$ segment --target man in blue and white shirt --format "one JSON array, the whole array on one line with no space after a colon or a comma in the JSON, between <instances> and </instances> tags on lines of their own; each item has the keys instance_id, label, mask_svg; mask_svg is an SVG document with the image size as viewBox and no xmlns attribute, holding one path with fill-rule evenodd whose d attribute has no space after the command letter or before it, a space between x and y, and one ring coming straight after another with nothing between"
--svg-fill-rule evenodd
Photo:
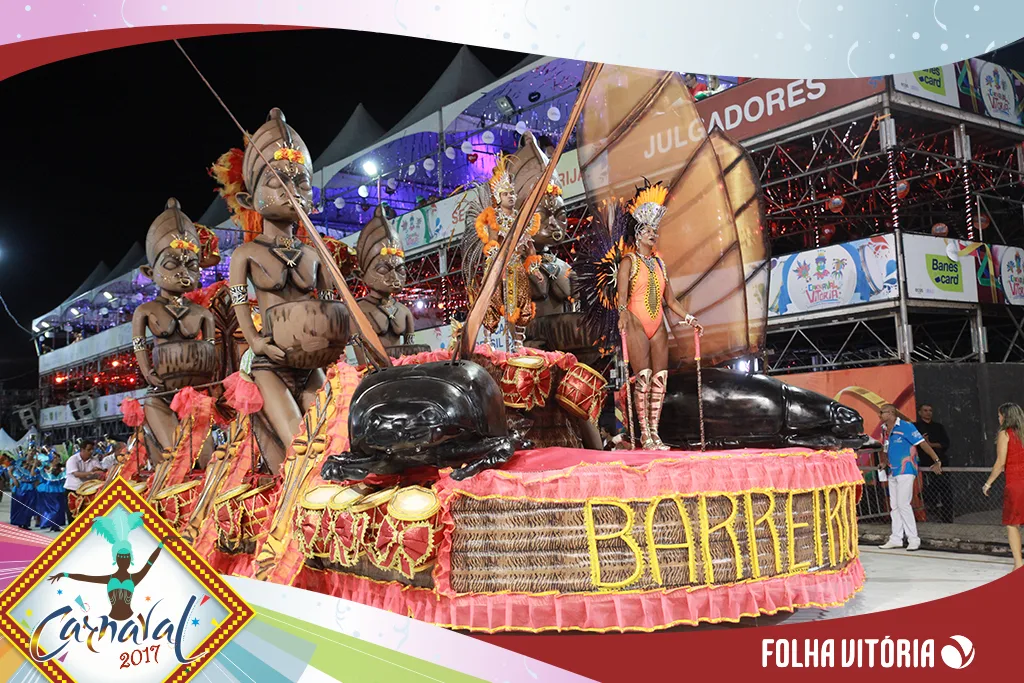
<instances>
[{"instance_id":1,"label":"man in blue and white shirt","mask_svg":"<svg viewBox=\"0 0 1024 683\"><path fill-rule=\"evenodd\" d=\"M917 531L916 522L911 504L914 484L919 471L917 449L921 449L930 456L933 462L932 471L941 475L941 460L913 423L898 419L896 407L887 403L879 410L886 436L883 448L884 464L891 468L888 483L892 523L891 537L880 549L902 548L905 537L907 541L907 550L916 552L920 547L921 541Z\"/></svg>"}]
</instances>

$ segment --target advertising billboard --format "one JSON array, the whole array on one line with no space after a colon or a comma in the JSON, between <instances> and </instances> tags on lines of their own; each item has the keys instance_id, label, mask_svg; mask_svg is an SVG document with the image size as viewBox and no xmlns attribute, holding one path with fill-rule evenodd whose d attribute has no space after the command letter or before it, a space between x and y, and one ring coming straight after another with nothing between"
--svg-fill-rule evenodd
<instances>
[{"instance_id":1,"label":"advertising billboard","mask_svg":"<svg viewBox=\"0 0 1024 683\"><path fill-rule=\"evenodd\" d=\"M895 244L893 235L883 235L772 258L769 286L769 317L863 304L869 302L896 299L899 291Z\"/></svg>"},{"instance_id":2,"label":"advertising billboard","mask_svg":"<svg viewBox=\"0 0 1024 683\"><path fill-rule=\"evenodd\" d=\"M906 274L907 294L909 298L978 303L978 279L974 253L984 246L978 243L924 235L908 234L903 236L904 261Z\"/></svg>"}]
</instances>

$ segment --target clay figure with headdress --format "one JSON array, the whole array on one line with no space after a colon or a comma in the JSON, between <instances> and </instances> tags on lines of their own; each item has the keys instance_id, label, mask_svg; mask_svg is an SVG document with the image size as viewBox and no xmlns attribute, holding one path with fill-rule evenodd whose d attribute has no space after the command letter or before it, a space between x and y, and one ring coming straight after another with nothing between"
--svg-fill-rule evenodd
<instances>
[{"instance_id":1,"label":"clay figure with headdress","mask_svg":"<svg viewBox=\"0 0 1024 683\"><path fill-rule=\"evenodd\" d=\"M165 210L155 219L148 231L145 245L148 265L142 267L142 273L154 282L159 291L154 299L139 306L133 314L133 346L140 371L154 391L160 395L147 397L145 404L146 420L151 443L149 451L155 464L163 451L172 446L178 420L170 408L170 396L165 392L207 383L214 379L216 366L214 317L208 309L189 300L184 295L200 287L200 239L192 222L183 212L177 200L172 198L167 201ZM146 339L147 331L153 338L152 363L147 348Z\"/></svg>"},{"instance_id":2,"label":"clay figure with headdress","mask_svg":"<svg viewBox=\"0 0 1024 683\"><path fill-rule=\"evenodd\" d=\"M302 417L326 379L323 369L342 357L349 338L349 313L328 282L319 253L296 236L296 223L300 220L288 198L289 192L304 211L312 207L312 158L303 140L286 122L282 111L273 108L266 122L252 136L240 161L241 188L232 194L235 203L250 219L242 222L261 230L233 252L230 270L230 292L239 327L254 355L250 372L264 399L263 416L282 448L263 448L268 463L275 472L283 459L284 448L299 431ZM252 285L263 325L258 331L251 314L248 289Z\"/></svg>"},{"instance_id":3,"label":"clay figure with headdress","mask_svg":"<svg viewBox=\"0 0 1024 683\"><path fill-rule=\"evenodd\" d=\"M398 235L389 222L389 209L381 203L374 212L373 217L360 233L356 248L361 278L369 290L367 296L359 301L360 309L364 312L384 345L388 350L404 345L413 344L415 325L411 310L394 297L405 288L406 280L406 268L404 255ZM357 346L356 354L361 363L366 362L361 351Z\"/></svg>"}]
</instances>

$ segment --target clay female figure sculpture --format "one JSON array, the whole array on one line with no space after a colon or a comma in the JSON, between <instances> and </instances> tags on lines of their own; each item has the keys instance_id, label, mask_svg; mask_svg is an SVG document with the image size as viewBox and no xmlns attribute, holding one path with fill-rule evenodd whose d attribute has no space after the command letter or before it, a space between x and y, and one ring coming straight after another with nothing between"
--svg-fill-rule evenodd
<instances>
[{"instance_id":1,"label":"clay female figure sculpture","mask_svg":"<svg viewBox=\"0 0 1024 683\"><path fill-rule=\"evenodd\" d=\"M360 233L356 249L361 278L370 291L359 303L359 307L365 314L390 355L406 355L408 348L414 344L413 340L415 325L412 313L405 305L396 300L395 295L406 286L406 265L398 236L388 222L388 216L384 204L379 204L373 217ZM360 363L366 363L361 350L358 346L355 352ZM428 346L419 350L429 350Z\"/></svg>"},{"instance_id":2,"label":"clay female figure sculpture","mask_svg":"<svg viewBox=\"0 0 1024 683\"><path fill-rule=\"evenodd\" d=\"M144 407L148 429L147 450L154 465L159 464L164 450L172 447L178 420L170 405L172 396L166 391L205 384L213 380L216 367L214 318L209 310L188 300L183 295L200 287L200 240L193 224L174 198L167 200L165 211L151 224L146 239L147 266L142 267L142 273L153 281L160 290L156 298L139 306L133 314L133 347L140 370L155 394L146 398ZM151 364L146 343L147 330L154 338Z\"/></svg>"},{"instance_id":3,"label":"clay female figure sculpture","mask_svg":"<svg viewBox=\"0 0 1024 683\"><path fill-rule=\"evenodd\" d=\"M239 327L255 357L251 374L264 399L263 415L283 447L298 433L303 414L326 379L322 369L341 358L349 338L349 313L326 280L318 252L295 237L295 223L300 219L287 197L290 192L304 211L312 207L312 159L302 139L285 121L283 113L277 108L271 110L267 122L256 131L245 151L241 171L245 191L236 193L235 199L245 211L256 212L262 219L262 233L237 248L231 257L230 292ZM257 330L251 314L248 291L251 282L262 317L262 330ZM263 448L271 468L277 472L283 450ZM255 148L260 149L273 168L269 168Z\"/></svg>"}]
</instances>

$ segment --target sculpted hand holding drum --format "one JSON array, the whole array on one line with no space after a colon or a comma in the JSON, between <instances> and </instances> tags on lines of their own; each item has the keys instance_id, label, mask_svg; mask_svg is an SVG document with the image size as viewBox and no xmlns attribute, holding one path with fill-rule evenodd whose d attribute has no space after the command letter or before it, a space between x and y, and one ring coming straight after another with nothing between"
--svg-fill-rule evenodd
<instances>
[{"instance_id":1,"label":"sculpted hand holding drum","mask_svg":"<svg viewBox=\"0 0 1024 683\"><path fill-rule=\"evenodd\" d=\"M200 239L192 221L183 213L177 201L173 198L168 200L165 211L158 216L149 229L146 240L147 265L140 270L159 287L159 293L155 299L139 306L133 316L133 347L141 373L155 391L172 390L209 383L213 378L216 370L214 317L209 310L186 299L183 295L200 287ZM171 409L169 395L149 396L145 401L146 422L150 432L149 454L152 461L157 465L164 450L171 447L178 421ZM151 364L146 345L147 331L155 337Z\"/></svg>"}]
</instances>

